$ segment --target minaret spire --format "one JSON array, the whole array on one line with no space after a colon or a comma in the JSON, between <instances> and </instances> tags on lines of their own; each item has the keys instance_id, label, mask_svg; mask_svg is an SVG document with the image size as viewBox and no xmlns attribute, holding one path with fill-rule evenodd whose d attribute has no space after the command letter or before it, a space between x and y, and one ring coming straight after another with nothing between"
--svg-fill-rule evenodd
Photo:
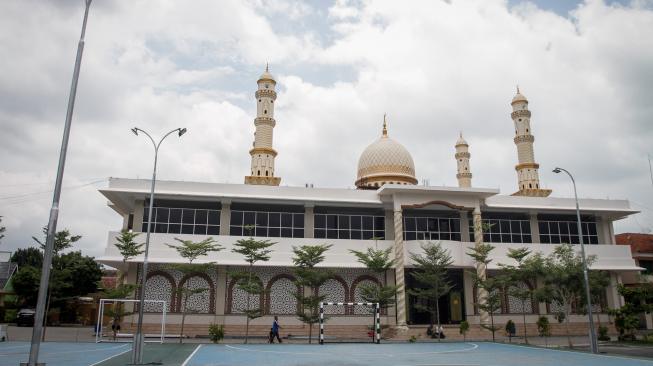
<instances>
[{"instance_id":1,"label":"minaret spire","mask_svg":"<svg viewBox=\"0 0 653 366\"><path fill-rule=\"evenodd\" d=\"M253 147L249 152L251 156L251 175L245 177L245 184L264 185L268 185L279 186L281 178L275 176L275 159L277 152L273 148L273 129L276 124L274 117L274 105L277 95L275 91L276 82L273 76L269 72L269 66L266 62L265 72L259 78L257 82L258 88L255 94L257 102L257 115L254 121L256 129Z\"/></svg>"},{"instance_id":2,"label":"minaret spire","mask_svg":"<svg viewBox=\"0 0 653 366\"><path fill-rule=\"evenodd\" d=\"M517 85L517 93L513 98L511 103L513 110L511 117L514 123L515 133L514 142L517 148L518 156L518 163L515 167L518 175L518 191L512 195L546 197L552 192L548 189L542 189L540 186L538 170L540 165L535 162L533 145L534 143L534 137L531 132L530 119L531 113L528 107L528 101L526 97L520 93L519 87Z\"/></svg>"},{"instance_id":3,"label":"minaret spire","mask_svg":"<svg viewBox=\"0 0 653 366\"><path fill-rule=\"evenodd\" d=\"M382 136L387 137L388 135L387 130L387 126L386 115L384 112L383 123Z\"/></svg>"},{"instance_id":4,"label":"minaret spire","mask_svg":"<svg viewBox=\"0 0 653 366\"><path fill-rule=\"evenodd\" d=\"M455 146L456 151L455 156L457 164L457 172L456 176L458 180L459 187L464 188L470 188L471 186L472 173L471 172L469 163L471 155L468 149L469 145L463 138L462 132L460 132L459 138Z\"/></svg>"}]
</instances>

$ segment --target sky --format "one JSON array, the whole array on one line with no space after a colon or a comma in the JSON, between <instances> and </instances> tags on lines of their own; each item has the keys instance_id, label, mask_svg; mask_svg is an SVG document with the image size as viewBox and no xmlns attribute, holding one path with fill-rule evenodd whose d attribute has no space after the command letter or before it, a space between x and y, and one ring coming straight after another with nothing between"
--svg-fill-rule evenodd
<instances>
[{"instance_id":1,"label":"sky","mask_svg":"<svg viewBox=\"0 0 653 366\"><path fill-rule=\"evenodd\" d=\"M249 169L254 127L256 81L267 63L278 81L274 146L278 153L275 170L284 185L353 188L360 152L380 136L383 116L387 112L389 135L404 145L413 156L418 180L436 186L457 186L454 144L461 131L470 145L473 187L499 188L504 195L517 191L516 152L510 103L517 84L528 99L541 185L558 197L574 197L569 179L550 171L558 165L574 173L580 197L626 199L641 213L615 223L615 232L650 232L653 228L653 184L647 156L653 153L653 1L573 1L467 0L381 1L199 0L191 2L95 0L91 7L68 152L58 227L83 236L74 248L96 256L103 252L109 231L121 228L121 217L111 210L98 189L107 186L107 177L150 178L154 153L150 142L129 132L134 125L158 137L176 127L187 127L188 133L181 138L169 137L160 148L158 178L166 180L241 183ZM84 8L82 0L10 0L0 3L0 215L7 235L0 243L0 251L30 246L48 219L72 73Z\"/></svg>"}]
</instances>

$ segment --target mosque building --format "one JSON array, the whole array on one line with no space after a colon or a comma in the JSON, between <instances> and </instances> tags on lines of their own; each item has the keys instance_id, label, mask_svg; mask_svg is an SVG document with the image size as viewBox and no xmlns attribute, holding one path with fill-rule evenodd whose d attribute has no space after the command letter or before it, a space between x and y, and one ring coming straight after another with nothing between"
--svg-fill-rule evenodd
<instances>
[{"instance_id":1,"label":"mosque building","mask_svg":"<svg viewBox=\"0 0 653 366\"><path fill-rule=\"evenodd\" d=\"M480 271L489 276L502 263L508 263L507 249L525 247L548 256L559 243L579 243L573 198L550 197L551 191L540 185L528 99L518 90L511 102L517 152L517 191L510 195L501 194L498 189L475 187L473 181L470 146L461 133L452 148L452 158L456 158L458 187L418 186L415 164L407 148L394 139L384 116L380 137L364 149L359 159L354 189L283 186L275 168L277 153L273 146L274 110L276 81L267 68L257 81L255 131L253 146L249 151L251 163L243 184L175 181L157 181L153 215L148 217L150 181L142 179L111 178L108 188L100 189L111 207L124 218L122 227L108 233L107 246L99 261L125 272L127 283L136 283L146 275L145 298L166 301L169 325L180 321L183 304L176 290L183 286L208 289L190 297L188 320L190 333L205 334L209 323L224 324L228 334L244 333L246 297L228 274L247 265L241 256L231 251L235 241L251 236L276 242L269 262L258 262L253 270L266 291L250 306L262 309L264 316L252 321L253 329L268 330L272 316L279 316L287 332L302 334L308 329L295 317L299 306L291 292L300 290L294 283L292 247L304 245L332 244L322 265L335 270L336 276L318 289L331 302L361 302L361 284L397 284L396 304L382 313L382 323L401 329L423 327L430 322L429 315L414 305L421 300L410 295L409 289L419 286L410 274L415 270L409 253L421 253L420 243L436 241L449 251L453 261L448 276L453 288L439 302L442 324L457 324L466 319L471 325L486 322L488 317L474 305L478 302L470 271ZM610 282L601 301L594 306L602 320L608 321L606 310L624 304L616 289L623 275L641 270L633 260L628 247L615 245L613 223L636 212L626 200L580 199L583 234L587 254L597 256L591 269L609 271ZM225 249L200 260L218 263L215 271L208 274L185 275L168 267L170 263L183 262L175 250L165 246L176 238L198 241L210 236ZM494 322L502 324L525 313L536 335L535 321L539 315L550 315L552 324L561 309L559 304L530 301L523 305L506 290ZM124 261L114 245L120 230L147 231L148 222L152 223L148 274L141 273L143 255ZM369 248L392 249L395 267L382 274L370 272L349 251ZM330 323L342 329L367 327L370 319L363 308L335 307L326 308ZM477 268L467 253L470 248L483 242L495 245L488 268ZM575 333L586 334L586 318L575 305L570 319ZM154 326L162 305L145 304L146 323ZM523 283L531 288L538 283Z\"/></svg>"}]
</instances>

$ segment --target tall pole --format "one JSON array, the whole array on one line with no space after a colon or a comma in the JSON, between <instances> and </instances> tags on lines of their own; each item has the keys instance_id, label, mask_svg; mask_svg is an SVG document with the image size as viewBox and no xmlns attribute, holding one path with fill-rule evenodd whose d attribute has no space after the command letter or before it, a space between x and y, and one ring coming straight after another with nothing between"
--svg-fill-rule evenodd
<instances>
[{"instance_id":1,"label":"tall pole","mask_svg":"<svg viewBox=\"0 0 653 366\"><path fill-rule=\"evenodd\" d=\"M650 154L648 154L649 169L650 173L651 183L653 187L653 169L651 165L651 161Z\"/></svg>"},{"instance_id":2,"label":"tall pole","mask_svg":"<svg viewBox=\"0 0 653 366\"><path fill-rule=\"evenodd\" d=\"M589 332L591 353L598 354L598 348L592 312L592 306L588 272L585 252L579 205L575 181L571 173L563 168L556 167L553 172L558 173L563 171L570 177L573 185L577 219L577 223L579 236L579 242L581 247L584 281L587 303L587 311L589 319Z\"/></svg>"},{"instance_id":3,"label":"tall pole","mask_svg":"<svg viewBox=\"0 0 653 366\"><path fill-rule=\"evenodd\" d=\"M150 196L148 214L148 220L145 247L144 256L139 288L139 300L138 305L139 309L138 314L137 331L134 340L134 344L132 352L132 364L142 365L144 337L142 329L144 312L145 288L145 284L148 267L148 260L150 240L153 209L154 195L156 179L156 173L158 158L158 151L160 146L164 139L174 132L178 132L180 137L186 132L186 128L177 128L165 134L157 144L150 134L143 130L138 128L133 128L132 132L137 135L140 131L145 134L153 144L154 150L154 163L151 184Z\"/></svg>"},{"instance_id":4,"label":"tall pole","mask_svg":"<svg viewBox=\"0 0 653 366\"><path fill-rule=\"evenodd\" d=\"M38 293L34 325L32 334L28 366L37 366L39 351L45 316L46 299L48 291L51 266L53 254L54 242L58 220L59 206L64 171L68 144L73 113L84 45L85 33L90 5L92 0L85 0L85 9L80 39L79 39L73 76L70 90L64 129L59 159L52 204L49 216L40 283Z\"/></svg>"}]
</instances>

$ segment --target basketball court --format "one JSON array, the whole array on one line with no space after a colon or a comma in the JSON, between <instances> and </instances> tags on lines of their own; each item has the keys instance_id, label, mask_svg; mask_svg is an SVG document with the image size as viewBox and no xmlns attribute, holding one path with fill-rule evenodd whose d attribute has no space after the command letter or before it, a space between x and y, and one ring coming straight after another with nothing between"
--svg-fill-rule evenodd
<instances>
[{"instance_id":1,"label":"basketball court","mask_svg":"<svg viewBox=\"0 0 653 366\"><path fill-rule=\"evenodd\" d=\"M566 351L496 343L477 342L455 343L407 343L357 344L253 344L249 345L241 344L146 344L144 362L166 366L234 366L267 365L272 366L355 365L395 366L520 366L524 365L547 366L569 365L590 366L653 366L653 360L649 360L607 355L594 355L582 352ZM50 366L123 366L130 363L130 343L42 343L40 362L45 362ZM0 344L0 366L15 366L26 360L29 344L25 342L9 342Z\"/></svg>"}]
</instances>

